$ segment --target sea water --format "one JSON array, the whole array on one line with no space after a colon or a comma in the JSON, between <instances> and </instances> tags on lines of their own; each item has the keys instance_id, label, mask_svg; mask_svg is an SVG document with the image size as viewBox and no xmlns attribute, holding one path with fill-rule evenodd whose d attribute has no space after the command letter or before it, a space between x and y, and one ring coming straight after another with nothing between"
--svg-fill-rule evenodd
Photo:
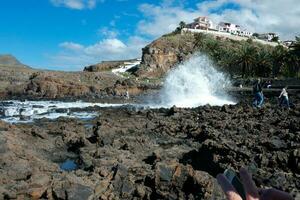
<instances>
[{"instance_id":1,"label":"sea water","mask_svg":"<svg viewBox=\"0 0 300 200\"><path fill-rule=\"evenodd\" d=\"M48 119L56 119L60 117L64 117L86 119L90 119L95 117L100 113L93 111L88 112L86 111L79 111L77 110L73 112L72 109L77 108L82 109L95 106L102 107L118 107L124 105L122 104L95 103L78 101L74 102L49 101L19 101L15 100L13 101L4 101L0 102L1 113L0 114L0 119L7 122L12 123L25 123L32 122L37 119L47 118Z\"/></svg>"},{"instance_id":2,"label":"sea water","mask_svg":"<svg viewBox=\"0 0 300 200\"><path fill-rule=\"evenodd\" d=\"M159 93L158 98L157 107L170 107L174 105L178 107L195 107L208 104L221 106L225 104L235 104L231 97L226 93L225 89L231 85L230 81L225 74L217 70L215 65L213 63L208 57L204 55L197 54L185 62L181 64L169 72L166 77L162 88Z\"/></svg>"}]
</instances>

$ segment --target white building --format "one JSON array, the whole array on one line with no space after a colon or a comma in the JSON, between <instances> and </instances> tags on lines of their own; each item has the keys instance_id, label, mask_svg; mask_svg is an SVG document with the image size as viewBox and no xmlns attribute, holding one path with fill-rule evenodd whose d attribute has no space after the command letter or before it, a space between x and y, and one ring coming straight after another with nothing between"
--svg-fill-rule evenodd
<instances>
[{"instance_id":1,"label":"white building","mask_svg":"<svg viewBox=\"0 0 300 200\"><path fill-rule=\"evenodd\" d=\"M186 28L189 29L199 30L212 31L218 32L227 33L244 37L250 37L254 34L252 32L248 31L245 29L241 29L241 27L239 25L231 23L225 22L221 22L217 25L213 23L214 22L207 17L203 16L200 17L196 18L192 23L188 24L187 24Z\"/></svg>"},{"instance_id":2,"label":"white building","mask_svg":"<svg viewBox=\"0 0 300 200\"><path fill-rule=\"evenodd\" d=\"M193 23L192 21L192 23L187 25L188 28L195 29L208 30L212 30L216 31L218 30L216 25L209 19L207 18L209 17L202 16L197 18L196 18Z\"/></svg>"},{"instance_id":3,"label":"white building","mask_svg":"<svg viewBox=\"0 0 300 200\"><path fill-rule=\"evenodd\" d=\"M251 37L253 34L254 33L246 30L242 30L244 31L241 31L240 35L242 36Z\"/></svg>"},{"instance_id":4,"label":"white building","mask_svg":"<svg viewBox=\"0 0 300 200\"><path fill-rule=\"evenodd\" d=\"M247 29L241 30L241 29L240 25L235 24L226 22L220 22L218 25L218 30L221 32L226 32L236 35L249 37L252 36L253 33L249 31L245 30Z\"/></svg>"},{"instance_id":5,"label":"white building","mask_svg":"<svg viewBox=\"0 0 300 200\"><path fill-rule=\"evenodd\" d=\"M269 41L269 42L273 40L273 39L277 37L278 39L279 36L275 33L265 33L261 34L258 34L257 38L262 40Z\"/></svg>"},{"instance_id":6,"label":"white building","mask_svg":"<svg viewBox=\"0 0 300 200\"><path fill-rule=\"evenodd\" d=\"M226 32L234 34L238 35L236 34L240 33L241 29L240 31L240 26L232 23L224 22L220 22L218 25L218 30L221 32Z\"/></svg>"},{"instance_id":7,"label":"white building","mask_svg":"<svg viewBox=\"0 0 300 200\"><path fill-rule=\"evenodd\" d=\"M288 41L283 41L283 43L286 47L290 48L294 48L293 47L295 43L295 41L291 40L286 40Z\"/></svg>"}]
</instances>

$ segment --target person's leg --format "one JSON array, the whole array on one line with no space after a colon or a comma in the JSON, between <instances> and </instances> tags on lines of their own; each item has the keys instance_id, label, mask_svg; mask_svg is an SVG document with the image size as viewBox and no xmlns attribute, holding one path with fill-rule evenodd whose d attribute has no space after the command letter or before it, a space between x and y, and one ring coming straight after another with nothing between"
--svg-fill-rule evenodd
<instances>
[{"instance_id":1,"label":"person's leg","mask_svg":"<svg viewBox=\"0 0 300 200\"><path fill-rule=\"evenodd\" d=\"M284 98L285 104L289 109L289 101L288 97L285 96Z\"/></svg>"},{"instance_id":2,"label":"person's leg","mask_svg":"<svg viewBox=\"0 0 300 200\"><path fill-rule=\"evenodd\" d=\"M265 98L262 92L260 93L261 99L261 107L265 101Z\"/></svg>"},{"instance_id":3,"label":"person's leg","mask_svg":"<svg viewBox=\"0 0 300 200\"><path fill-rule=\"evenodd\" d=\"M258 107L259 106L260 98L259 92L256 92L255 95L255 107Z\"/></svg>"},{"instance_id":4,"label":"person's leg","mask_svg":"<svg viewBox=\"0 0 300 200\"><path fill-rule=\"evenodd\" d=\"M256 107L257 107L259 98L258 95L258 93L255 93L254 95L253 106Z\"/></svg>"},{"instance_id":5,"label":"person's leg","mask_svg":"<svg viewBox=\"0 0 300 200\"><path fill-rule=\"evenodd\" d=\"M258 103L258 107L261 107L263 103L264 99L262 93L260 93L262 92L258 93L258 99L259 97Z\"/></svg>"},{"instance_id":6,"label":"person's leg","mask_svg":"<svg viewBox=\"0 0 300 200\"><path fill-rule=\"evenodd\" d=\"M281 108L283 101L283 97L280 97L279 100L279 105Z\"/></svg>"}]
</instances>

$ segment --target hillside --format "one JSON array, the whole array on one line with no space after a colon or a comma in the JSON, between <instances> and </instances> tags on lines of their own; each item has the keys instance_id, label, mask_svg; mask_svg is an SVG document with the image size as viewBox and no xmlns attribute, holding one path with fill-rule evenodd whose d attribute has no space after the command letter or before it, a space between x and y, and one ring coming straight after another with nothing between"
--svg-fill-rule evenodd
<instances>
[{"instance_id":1,"label":"hillside","mask_svg":"<svg viewBox=\"0 0 300 200\"><path fill-rule=\"evenodd\" d=\"M120 98L128 91L132 94L137 94L146 90L148 86L140 84L133 80L128 80L124 77L119 76L107 70L102 70L91 73L86 71L82 72L70 72L56 71L33 69L21 63L13 56L10 55L0 56L0 99L84 99ZM111 64L115 62L107 62Z\"/></svg>"},{"instance_id":2,"label":"hillside","mask_svg":"<svg viewBox=\"0 0 300 200\"><path fill-rule=\"evenodd\" d=\"M299 59L298 50L291 50L279 45L275 47L273 46L261 44L250 39L243 41L239 41L201 33L189 34L172 33L163 36L152 42L143 49L143 53L141 65L139 69L134 73L140 77L163 77L165 73L178 64L189 58L193 54L197 52L208 55L221 70L225 71L233 76L250 77L275 77L279 76L284 77L295 77L299 76L300 63Z\"/></svg>"},{"instance_id":3,"label":"hillside","mask_svg":"<svg viewBox=\"0 0 300 200\"><path fill-rule=\"evenodd\" d=\"M6 55L0 55L0 66L7 67L29 67L23 64L13 56L8 54Z\"/></svg>"}]
</instances>

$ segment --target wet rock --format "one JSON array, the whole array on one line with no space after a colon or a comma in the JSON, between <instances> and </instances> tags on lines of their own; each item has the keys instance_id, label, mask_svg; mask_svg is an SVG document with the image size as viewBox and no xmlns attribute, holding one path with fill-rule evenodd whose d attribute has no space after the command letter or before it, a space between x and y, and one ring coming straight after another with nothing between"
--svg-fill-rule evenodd
<instances>
[{"instance_id":1,"label":"wet rock","mask_svg":"<svg viewBox=\"0 0 300 200\"><path fill-rule=\"evenodd\" d=\"M300 142L298 126L295 122L299 121L299 117L293 112L287 113L277 110L273 107L257 110L245 105L237 105L224 108L211 106L205 106L192 109L175 108L167 109L137 110L122 108L101 108L101 115L96 119L88 120L84 122L74 119L41 120L32 124L24 124L10 125L0 121L0 163L1 167L0 176L0 189L14 198L85 199L225 199L214 177L229 167L237 171L242 166L248 167L251 172L258 187L276 187L288 192L296 197L300 190L300 156L299 152ZM60 170L60 164L68 159L73 159L78 165L77 170L65 171ZM92 129L86 129L86 124L90 125Z\"/></svg>"}]
</instances>

